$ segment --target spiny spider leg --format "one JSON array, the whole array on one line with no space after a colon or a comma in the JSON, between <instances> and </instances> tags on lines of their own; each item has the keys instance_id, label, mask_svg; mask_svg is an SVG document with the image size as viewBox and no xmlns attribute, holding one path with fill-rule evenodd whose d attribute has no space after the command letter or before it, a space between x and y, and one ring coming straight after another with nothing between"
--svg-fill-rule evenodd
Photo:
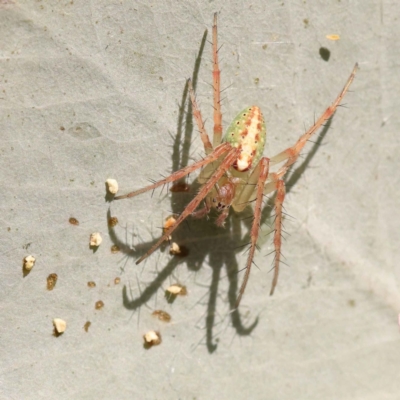
<instances>
[{"instance_id":1,"label":"spiny spider leg","mask_svg":"<svg viewBox=\"0 0 400 400\"><path fill-rule=\"evenodd\" d=\"M196 121L205 150L207 154L211 153L213 147L217 147L221 142L223 129L222 126L222 120L220 92L220 73L218 57L217 25L217 13L214 14L213 35L213 41L212 45L213 49L213 69L214 113L213 146L212 146L205 128L200 109L198 106L192 84L190 78L188 81L190 96L192 105L193 115Z\"/></svg>"},{"instance_id":2,"label":"spiny spider leg","mask_svg":"<svg viewBox=\"0 0 400 400\"><path fill-rule=\"evenodd\" d=\"M295 145L287 149L275 156L270 159L271 164L276 164L281 162L287 160L285 164L281 167L277 174L280 178L285 174L288 169L297 159L299 154L306 143L310 138L321 126L327 120L332 117L354 79L356 73L358 69L358 63L356 63L344 87L338 96L332 104L325 111L308 131L301 136L298 140Z\"/></svg>"},{"instance_id":3,"label":"spiny spider leg","mask_svg":"<svg viewBox=\"0 0 400 400\"><path fill-rule=\"evenodd\" d=\"M218 57L218 53L217 28L217 13L214 14L213 33L213 79L214 101L214 128L213 145L214 147L218 146L221 142L222 136L222 115L221 110L220 87L220 73Z\"/></svg>"},{"instance_id":4,"label":"spiny spider leg","mask_svg":"<svg viewBox=\"0 0 400 400\"><path fill-rule=\"evenodd\" d=\"M275 253L274 264L274 274L270 291L270 295L273 295L276 286L278 281L281 252L282 226L282 212L283 204L285 196L285 185L283 180L278 180L276 183L276 187L277 193L275 199L275 219L274 244Z\"/></svg>"},{"instance_id":5,"label":"spiny spider leg","mask_svg":"<svg viewBox=\"0 0 400 400\"><path fill-rule=\"evenodd\" d=\"M213 150L213 146L212 146L207 133L205 127L200 108L199 109L191 80L192 79L188 79L188 84L191 101L192 107L192 114L196 121L200 134L201 139L203 143L206 154L210 154Z\"/></svg>"},{"instance_id":6,"label":"spiny spider leg","mask_svg":"<svg viewBox=\"0 0 400 400\"><path fill-rule=\"evenodd\" d=\"M243 294L245 290L249 277L252 265L257 242L259 234L260 227L260 223L262 211L262 204L264 188L266 180L268 176L269 168L269 158L263 157L260 161L258 165L261 168L259 178L256 187L256 201L254 211L254 217L251 230L251 243L248 257L246 267L246 271L239 292L239 294L236 301L235 308L238 308Z\"/></svg>"},{"instance_id":7,"label":"spiny spider leg","mask_svg":"<svg viewBox=\"0 0 400 400\"><path fill-rule=\"evenodd\" d=\"M208 181L203 185L198 193L195 197L186 207L180 216L179 216L174 225L169 228L159 240L159 241L150 248L140 259L136 261L137 265L150 255L165 241L187 216L188 216L194 212L200 203L207 195L211 191L214 186L232 165L239 155L240 149L234 148L231 147L230 151L229 151L219 167Z\"/></svg>"},{"instance_id":8,"label":"spiny spider leg","mask_svg":"<svg viewBox=\"0 0 400 400\"><path fill-rule=\"evenodd\" d=\"M187 175L198 169L203 167L217 160L221 156L229 150L232 149L231 145L228 143L224 143L219 146L210 154L203 159L193 164L183 168L180 170L175 172L166 178L146 187L133 192L127 194L114 197L114 200L118 200L133 197L145 192L174 181L178 180Z\"/></svg>"}]
</instances>

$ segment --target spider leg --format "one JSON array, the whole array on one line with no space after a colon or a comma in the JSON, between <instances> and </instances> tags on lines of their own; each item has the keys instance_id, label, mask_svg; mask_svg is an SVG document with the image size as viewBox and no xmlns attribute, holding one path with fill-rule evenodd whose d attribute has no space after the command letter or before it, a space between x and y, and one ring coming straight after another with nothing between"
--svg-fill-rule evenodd
<instances>
[{"instance_id":1,"label":"spider leg","mask_svg":"<svg viewBox=\"0 0 400 400\"><path fill-rule=\"evenodd\" d=\"M221 142L222 136L222 118L221 109L220 86L220 73L218 57L218 53L217 28L217 13L214 14L213 35L213 41L212 45L213 49L213 78L214 100L214 120L213 145L214 147L218 146Z\"/></svg>"},{"instance_id":2,"label":"spider leg","mask_svg":"<svg viewBox=\"0 0 400 400\"><path fill-rule=\"evenodd\" d=\"M332 104L325 111L318 119L310 129L299 138L295 145L287 149L275 156L271 158L271 164L276 164L281 162L287 160L277 173L278 177L281 178L285 174L288 169L297 159L302 149L306 143L311 137L323 124L327 120L332 117L343 98L350 86L353 81L358 68L358 64L356 63L344 87L338 96Z\"/></svg>"},{"instance_id":3,"label":"spider leg","mask_svg":"<svg viewBox=\"0 0 400 400\"><path fill-rule=\"evenodd\" d=\"M238 156L240 149L234 148L231 147L230 151L229 151L219 167L208 181L203 185L198 193L195 197L186 207L182 213L177 219L174 225L169 228L159 240L159 241L152 246L143 256L136 261L137 265L150 255L166 240L167 240L172 233L187 217L193 213L200 203L207 195L211 191L214 186L232 165L235 160ZM213 155L217 149L212 153Z\"/></svg>"},{"instance_id":4,"label":"spider leg","mask_svg":"<svg viewBox=\"0 0 400 400\"><path fill-rule=\"evenodd\" d=\"M274 241L275 254L274 265L274 273L270 293L272 296L278 281L281 252L282 226L282 211L285 194L285 185L283 180L281 179L285 174L291 165L295 163L302 149L306 143L311 137L321 126L324 122L331 118L353 81L359 65L356 63L351 74L342 90L330 107L328 107L311 128L304 134L300 137L294 146L289 148L277 155L271 158L271 163L278 163L286 160L283 166L275 173L270 175L269 179L272 180L264 187L264 195L276 190L277 192L275 199L275 210L276 214L275 218Z\"/></svg>"},{"instance_id":5,"label":"spider leg","mask_svg":"<svg viewBox=\"0 0 400 400\"><path fill-rule=\"evenodd\" d=\"M274 274L270 291L270 295L273 295L276 286L278 281L279 271L281 252L282 228L282 214L283 204L285 196L285 186L284 181L280 179L276 183L276 187L277 193L275 199L275 219L274 240L273 240L275 252L274 265Z\"/></svg>"},{"instance_id":6,"label":"spider leg","mask_svg":"<svg viewBox=\"0 0 400 400\"><path fill-rule=\"evenodd\" d=\"M114 197L114 200L118 200L133 197L145 192L174 181L178 180L187 175L198 169L203 167L217 160L221 156L227 152L233 147L228 143L224 143L219 146L211 153L201 160L180 170L175 172L166 178L144 188L131 192L127 194Z\"/></svg>"},{"instance_id":7,"label":"spider leg","mask_svg":"<svg viewBox=\"0 0 400 400\"><path fill-rule=\"evenodd\" d=\"M270 291L270 295L273 295L276 286L278 281L281 253L282 229L283 208L283 204L286 192L285 188L285 184L278 174L272 173L268 178L270 181L265 185L264 190L264 196L276 190L277 191L274 202L275 210L275 218L274 239L273 239L275 255L274 262L274 274Z\"/></svg>"},{"instance_id":8,"label":"spider leg","mask_svg":"<svg viewBox=\"0 0 400 400\"><path fill-rule=\"evenodd\" d=\"M253 262L254 255L259 234L262 209L262 203L265 183L268 176L269 168L269 158L263 157L258 164L256 168L259 173L257 172L258 181L255 189L256 195L256 199L254 213L254 217L251 230L251 241L249 253L246 265L246 269L242 284L240 288L238 298L237 298L235 307L236 309L239 305L247 284Z\"/></svg>"},{"instance_id":9,"label":"spider leg","mask_svg":"<svg viewBox=\"0 0 400 400\"><path fill-rule=\"evenodd\" d=\"M204 146L205 152L208 156L213 150L213 146L212 146L205 128L200 108L198 106L192 83L190 79L188 79L188 84L189 90L192 106L192 112L197 124L200 134L200 136Z\"/></svg>"}]
</instances>

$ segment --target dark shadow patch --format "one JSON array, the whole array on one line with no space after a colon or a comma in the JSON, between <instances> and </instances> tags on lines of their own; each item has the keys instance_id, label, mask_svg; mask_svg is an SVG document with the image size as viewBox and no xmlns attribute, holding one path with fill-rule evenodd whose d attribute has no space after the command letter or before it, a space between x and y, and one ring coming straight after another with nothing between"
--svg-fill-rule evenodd
<instances>
[{"instance_id":1,"label":"dark shadow patch","mask_svg":"<svg viewBox=\"0 0 400 400\"><path fill-rule=\"evenodd\" d=\"M327 62L329 59L331 54L330 50L324 47L321 47L319 50L320 57L325 61Z\"/></svg>"}]
</instances>

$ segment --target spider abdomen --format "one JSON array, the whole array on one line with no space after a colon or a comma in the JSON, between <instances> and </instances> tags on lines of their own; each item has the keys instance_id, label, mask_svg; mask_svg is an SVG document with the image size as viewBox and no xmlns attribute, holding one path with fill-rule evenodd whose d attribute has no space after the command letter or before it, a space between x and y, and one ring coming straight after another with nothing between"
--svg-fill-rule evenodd
<instances>
[{"instance_id":1,"label":"spider abdomen","mask_svg":"<svg viewBox=\"0 0 400 400\"><path fill-rule=\"evenodd\" d=\"M266 136L266 130L263 117L259 107L255 106L251 106L244 109L238 114L229 127L225 135L224 141L229 142L233 147L240 148L241 152L233 166L237 171L244 172L249 170L252 166L256 164L262 155L265 146Z\"/></svg>"}]
</instances>

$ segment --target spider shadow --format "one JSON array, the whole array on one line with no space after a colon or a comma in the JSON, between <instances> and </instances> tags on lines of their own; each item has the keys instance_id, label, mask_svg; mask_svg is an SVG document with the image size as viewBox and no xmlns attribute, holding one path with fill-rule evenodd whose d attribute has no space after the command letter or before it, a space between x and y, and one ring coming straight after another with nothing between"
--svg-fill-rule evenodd
<instances>
[{"instance_id":1,"label":"spider shadow","mask_svg":"<svg viewBox=\"0 0 400 400\"><path fill-rule=\"evenodd\" d=\"M232 325L238 335L243 336L250 335L259 322L258 316L249 326L244 326L239 311L235 307L238 290L238 283L239 267L236 258L237 253L243 252L243 247L236 245L249 242L249 229L251 225L252 219L240 217L231 211L231 216L227 219L225 228L219 228L213 222L215 216L212 212L210 216L211 222L207 218L196 220L190 218L173 233L173 241L189 248L189 254L185 257L172 256L165 267L158 271L156 277L140 293L136 298L129 297L127 287L123 287L122 294L124 307L129 310L137 310L153 298L166 281L180 264L185 263L189 271L195 272L200 270L208 256L208 264L211 269L211 282L209 286L208 299L206 307L205 328L206 345L209 353L213 353L217 347L217 341L214 337L214 330L217 324L217 301L219 297L219 283L223 277L224 266L229 283L227 296L231 311L230 316ZM177 131L173 138L174 142L172 146L172 171L178 170L188 165L190 161L190 149L194 130L191 103L189 99L188 84L184 88L178 114ZM127 244L125 239L121 239L112 227L109 227L109 234L112 241L127 257L138 258L144 254L159 238L138 244L133 248ZM287 193L300 178L311 161L329 128L330 119L305 159L293 172L287 182ZM184 207L193 197L198 187L196 182L188 192L170 191L171 197L171 214L180 214ZM195 61L192 82L194 89L196 89L201 60L207 36L207 29L203 36L198 54ZM264 224L271 216L274 197L271 197L264 206L261 223ZM252 215L251 207L246 208L247 215ZM109 208L107 215L107 220L112 216ZM242 231L245 226L247 233L243 236Z\"/></svg>"}]
</instances>

